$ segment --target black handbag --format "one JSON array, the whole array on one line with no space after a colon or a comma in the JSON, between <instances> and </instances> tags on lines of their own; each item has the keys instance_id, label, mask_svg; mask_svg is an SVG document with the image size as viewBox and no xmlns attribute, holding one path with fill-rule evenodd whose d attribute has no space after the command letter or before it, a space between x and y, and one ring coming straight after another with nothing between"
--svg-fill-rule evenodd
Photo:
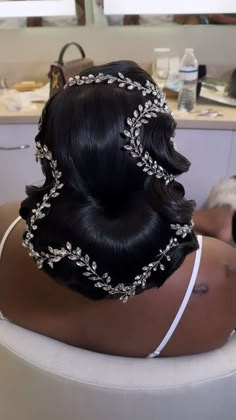
<instances>
[{"instance_id":1,"label":"black handbag","mask_svg":"<svg viewBox=\"0 0 236 420\"><path fill-rule=\"evenodd\" d=\"M85 53L81 45L75 42L68 42L61 50L57 61L51 65L50 72L49 70L48 76L50 80L50 97L63 88L66 83L70 77L73 77L78 74L83 70L87 69L93 66L94 64L92 60L86 57ZM75 46L79 50L81 57L75 60L64 62L64 57L66 50L71 46Z\"/></svg>"}]
</instances>

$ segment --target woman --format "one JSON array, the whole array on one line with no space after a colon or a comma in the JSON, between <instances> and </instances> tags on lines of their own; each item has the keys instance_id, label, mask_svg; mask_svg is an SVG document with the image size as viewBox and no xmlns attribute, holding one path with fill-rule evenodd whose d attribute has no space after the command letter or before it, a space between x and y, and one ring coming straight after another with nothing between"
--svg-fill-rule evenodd
<instances>
[{"instance_id":1,"label":"woman","mask_svg":"<svg viewBox=\"0 0 236 420\"><path fill-rule=\"evenodd\" d=\"M235 250L220 240L194 235L192 221L194 202L184 200L184 188L175 178L189 168L189 161L176 151L174 141L175 123L164 97L148 74L132 62L124 61L96 67L69 81L65 89L49 100L44 110L36 140L36 157L40 161L45 178L43 187L27 187L27 198L21 205L20 212L21 218L8 227L17 215L18 205L9 205L1 209L0 237L5 233L2 243L3 249L0 270L0 306L3 316L16 324L73 345L104 353L137 357L174 356L207 351L222 346L228 339L236 323L236 289ZM229 209L213 209L208 212L199 212L194 215L197 229L214 236L218 217L225 216L226 223L220 230L223 239L231 235L228 225L232 216ZM25 247L21 247L22 237Z\"/></svg>"}]
</instances>

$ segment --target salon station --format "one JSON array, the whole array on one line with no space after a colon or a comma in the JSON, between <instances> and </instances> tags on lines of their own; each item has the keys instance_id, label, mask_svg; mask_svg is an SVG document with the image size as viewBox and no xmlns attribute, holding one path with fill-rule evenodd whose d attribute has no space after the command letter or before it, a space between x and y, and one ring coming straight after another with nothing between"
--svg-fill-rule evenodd
<instances>
[{"instance_id":1,"label":"salon station","mask_svg":"<svg viewBox=\"0 0 236 420\"><path fill-rule=\"evenodd\" d=\"M43 9L43 2L27 1L0 1L0 13L8 16L0 20L1 35L0 52L1 61L0 72L1 81L0 98L0 171L1 179L9 179L9 183L1 185L0 203L22 198L25 186L29 179L37 181L40 171L32 162L34 151L34 137L37 132L37 125L42 108L49 95L49 81L48 76L51 65L58 60L59 51L66 43L73 41L80 44L89 58L96 64L124 58L134 60L153 73L153 51L158 48L168 49L168 76L165 87L168 102L177 121L176 142L178 149L188 157L192 163L191 170L185 177L184 184L188 195L193 194L198 206L202 205L210 188L219 178L236 174L236 99L227 97L227 85L235 67L236 48L235 37L236 26L228 24L201 23L187 24L187 16L191 23L191 16L212 16L207 13L207 2L198 2L198 6L186 6L165 1L167 9L163 10L152 1L145 2L105 1L103 6L99 1L88 0L77 6L77 11L83 24L78 24L74 16L63 16L52 17L51 15L72 13L74 6L73 1L64 2L60 0L50 2L51 12L48 5ZM181 59L187 46L193 48L199 65L204 68L204 75L195 109L190 112L183 112L177 108L176 80ZM63 57L66 63L80 58L80 53L75 46L70 46ZM221 1L222 12L234 11L235 6ZM13 167L17 176L14 183L10 182ZM186 23L178 23L178 15L185 18ZM39 17L43 12L51 16ZM209 1L209 12L214 2ZM133 18L140 16L139 22ZM65 9L60 5L66 2ZM26 26L40 24L42 26Z\"/></svg>"}]
</instances>

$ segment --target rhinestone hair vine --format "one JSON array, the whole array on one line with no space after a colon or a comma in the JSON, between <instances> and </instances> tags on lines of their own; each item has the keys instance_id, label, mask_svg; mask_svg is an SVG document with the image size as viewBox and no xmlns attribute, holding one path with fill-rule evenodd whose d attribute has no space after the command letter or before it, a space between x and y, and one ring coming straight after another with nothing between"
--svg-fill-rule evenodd
<instances>
[{"instance_id":1,"label":"rhinestone hair vine","mask_svg":"<svg viewBox=\"0 0 236 420\"><path fill-rule=\"evenodd\" d=\"M147 80L144 87L138 82L134 81L120 73L116 76L99 73L98 75L80 76L75 76L74 78L70 78L65 87L65 88L76 85L78 86L105 83L103 84L115 84L120 88L125 88L130 91L137 90L145 97L148 95L154 97L153 101L149 100L146 101L144 106L140 104L137 109L133 111L133 115L126 119L127 127L124 131L124 134L127 140L127 144L123 148L128 151L131 157L137 159L137 165L145 172L149 175L154 176L159 179L163 178L167 186L167 184L175 179L173 175L169 173L151 157L148 151L144 151L140 138L141 130L140 131L141 126L147 124L151 118L156 118L159 113L165 113L172 114L166 102L166 98L163 92L156 86ZM173 143L172 137L170 140Z\"/></svg>"},{"instance_id":2,"label":"rhinestone hair vine","mask_svg":"<svg viewBox=\"0 0 236 420\"><path fill-rule=\"evenodd\" d=\"M53 269L55 264L65 259L69 260L83 270L82 274L92 283L94 287L99 288L110 295L115 295L125 303L129 297L136 295L136 289L145 289L147 281L151 274L158 269L164 271L166 262L171 261L170 251L179 244L179 238L184 238L191 233L193 224L187 225L171 224L170 229L174 232L164 249L159 249L153 261L149 263L141 269L141 273L135 276L133 283L129 285L122 283L113 286L111 276L106 272L100 275L97 268L97 263L91 260L88 254L83 254L80 247L73 248L71 243L67 242L59 248L55 248L48 246L47 250L39 252L35 250L33 240L38 227L38 223L46 216L51 206L51 201L59 196L63 187L62 178L62 173L58 170L57 163L48 147L36 141L36 160L48 160L51 171L53 180L53 185L48 193L44 195L41 203L37 203L36 208L32 210L32 214L29 222L26 226L26 231L24 236L23 245L29 249L29 254L35 261L40 270L45 264ZM140 128L142 124L147 124L152 117L155 118L158 112L170 112L166 104L164 95L153 85L148 81L144 87L137 82L133 82L119 73L117 78L113 76L99 74L98 76L78 77L69 80L66 86L81 85L86 84L106 82L110 84L118 81L119 87L125 87L129 90L137 89L142 92L142 96L151 95L155 97L154 102L148 100L144 106L139 105L138 110L133 111L133 117L129 117L127 120L128 129L123 132L129 141L125 148L132 157L138 159L137 165L145 172L149 175L153 175L160 179L162 177L167 184L175 178L153 160L149 154L143 150L140 140Z\"/></svg>"}]
</instances>

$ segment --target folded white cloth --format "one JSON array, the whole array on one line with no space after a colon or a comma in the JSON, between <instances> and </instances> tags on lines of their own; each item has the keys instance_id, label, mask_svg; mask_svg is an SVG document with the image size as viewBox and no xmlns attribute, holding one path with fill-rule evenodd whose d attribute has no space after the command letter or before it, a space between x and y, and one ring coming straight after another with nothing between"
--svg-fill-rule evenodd
<instances>
[{"instance_id":1,"label":"folded white cloth","mask_svg":"<svg viewBox=\"0 0 236 420\"><path fill-rule=\"evenodd\" d=\"M235 177L225 178L221 180L216 184L214 185L204 206L204 208L220 207L229 205L235 212L236 210L236 175Z\"/></svg>"},{"instance_id":2,"label":"folded white cloth","mask_svg":"<svg viewBox=\"0 0 236 420\"><path fill-rule=\"evenodd\" d=\"M0 104L4 105L7 109L7 110L11 112L22 111L28 112L26 111L32 111L37 109L36 105L31 103L30 99L24 96L19 92L15 90L7 89L6 90L3 95L0 96Z\"/></svg>"}]
</instances>

